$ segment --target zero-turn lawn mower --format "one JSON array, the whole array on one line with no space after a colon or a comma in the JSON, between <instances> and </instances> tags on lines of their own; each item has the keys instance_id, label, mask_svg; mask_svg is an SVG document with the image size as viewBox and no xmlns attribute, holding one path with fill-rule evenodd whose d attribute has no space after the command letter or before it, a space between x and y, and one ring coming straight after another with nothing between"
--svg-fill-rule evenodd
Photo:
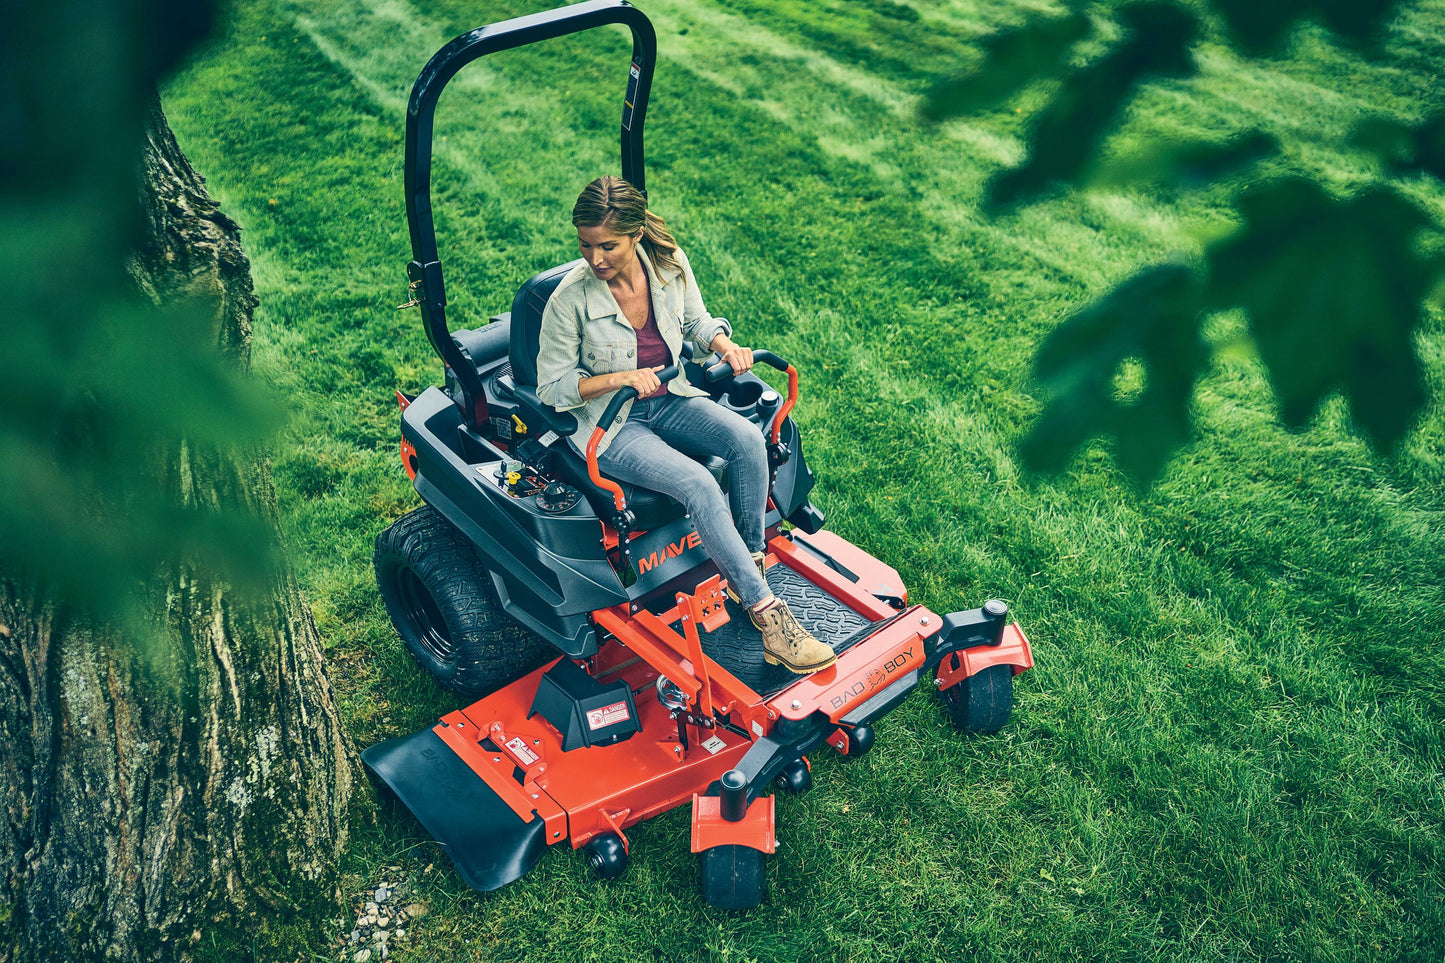
<instances>
[{"instance_id":1,"label":"zero-turn lawn mower","mask_svg":"<svg viewBox=\"0 0 1445 963\"><path fill-rule=\"evenodd\" d=\"M596 442L632 389L619 390L583 458L564 440L577 428L574 418L543 405L535 392L539 323L550 293L577 261L542 271L521 285L510 310L473 329L450 330L430 199L433 118L440 93L461 68L487 54L612 23L630 27L634 46L621 123L622 176L644 190L642 132L656 52L655 32L642 12L622 0L597 0L479 28L452 41L431 59L415 84L408 109L405 164L406 200L413 254L407 273L431 343L445 364L445 384L402 401L402 461L424 503L377 537L374 558L379 589L403 642L440 683L475 701L421 732L373 745L362 754L366 764L448 852L462 878L479 890L493 890L524 875L553 844L580 848L599 877L616 877L628 864L628 827L681 805L692 806L691 847L701 855L702 893L717 908L753 907L764 894L763 855L775 850L773 789L800 794L812 785L808 756L825 746L850 757L870 750L874 724L928 678L958 729L990 733L1006 723L1012 708L1012 677L1033 665L1029 644L1001 601L942 616L913 604L894 569L822 527L824 516L807 498L814 483L791 412L798 397L798 373L767 350L754 358L787 374L786 399L756 376L683 358L662 377L686 377L766 433L773 476L767 523L766 579L808 629L837 652L836 664L803 678L764 661L759 633L735 603L680 505L658 493L617 484L598 472ZM716 459L706 466L721 479L728 467Z\"/></svg>"}]
</instances>

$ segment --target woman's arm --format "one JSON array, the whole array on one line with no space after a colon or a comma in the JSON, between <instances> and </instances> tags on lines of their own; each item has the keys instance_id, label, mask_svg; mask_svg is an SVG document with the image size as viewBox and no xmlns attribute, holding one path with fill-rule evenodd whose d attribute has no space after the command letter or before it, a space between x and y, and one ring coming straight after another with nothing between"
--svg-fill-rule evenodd
<instances>
[{"instance_id":1,"label":"woman's arm","mask_svg":"<svg viewBox=\"0 0 1445 963\"><path fill-rule=\"evenodd\" d=\"M637 390L639 397L645 397L657 389L661 383L655 372L662 370L664 365L649 369L640 369L586 377L582 378L578 385L579 393L582 399L586 400L604 395L629 386Z\"/></svg>"},{"instance_id":2,"label":"woman's arm","mask_svg":"<svg viewBox=\"0 0 1445 963\"><path fill-rule=\"evenodd\" d=\"M726 319L713 317L708 312L701 297L697 282L685 253L679 248L675 254L682 268L682 274L679 279L684 285L683 291L684 303L683 307L682 332L685 339L692 341L700 352L715 350L713 345L719 335L726 337L731 334L732 328Z\"/></svg>"},{"instance_id":3,"label":"woman's arm","mask_svg":"<svg viewBox=\"0 0 1445 963\"><path fill-rule=\"evenodd\" d=\"M581 383L591 377L590 372L580 364L581 340L581 314L570 298L565 297L563 291L557 291L548 302L541 321L537 362L538 397L544 403L560 411L580 407L586 399L579 391Z\"/></svg>"},{"instance_id":4,"label":"woman's arm","mask_svg":"<svg viewBox=\"0 0 1445 963\"><path fill-rule=\"evenodd\" d=\"M675 254L683 268L684 298L683 335L703 351L715 351L732 367L734 374L740 374L751 369L754 363L751 349L736 344L730 337L732 330L730 323L725 319L712 317L705 308L693 273L686 255L679 249Z\"/></svg>"}]
</instances>

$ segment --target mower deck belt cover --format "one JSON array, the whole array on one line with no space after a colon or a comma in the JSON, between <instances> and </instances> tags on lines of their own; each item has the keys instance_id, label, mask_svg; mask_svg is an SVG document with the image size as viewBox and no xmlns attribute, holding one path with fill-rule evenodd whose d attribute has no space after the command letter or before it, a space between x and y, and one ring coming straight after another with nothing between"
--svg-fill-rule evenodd
<instances>
[{"instance_id":1,"label":"mower deck belt cover","mask_svg":"<svg viewBox=\"0 0 1445 963\"><path fill-rule=\"evenodd\" d=\"M539 714L551 724L563 738L563 751L598 745L611 745L629 738L641 730L629 685L621 681L606 685L596 681L574 662L563 658L543 675L528 715L529 719Z\"/></svg>"}]
</instances>

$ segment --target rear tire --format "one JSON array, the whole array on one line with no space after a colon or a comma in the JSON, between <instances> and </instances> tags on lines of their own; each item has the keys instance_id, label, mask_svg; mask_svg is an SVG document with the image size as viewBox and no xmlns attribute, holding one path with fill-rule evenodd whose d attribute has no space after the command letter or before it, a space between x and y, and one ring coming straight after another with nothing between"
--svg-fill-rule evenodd
<instances>
[{"instance_id":1,"label":"rear tire","mask_svg":"<svg viewBox=\"0 0 1445 963\"><path fill-rule=\"evenodd\" d=\"M546 642L505 616L498 601L492 579L470 542L453 525L428 505L406 514L376 538L373 559L379 591L401 639L418 663L445 688L469 698L479 697L504 686L544 663L552 653Z\"/></svg>"},{"instance_id":2,"label":"rear tire","mask_svg":"<svg viewBox=\"0 0 1445 963\"><path fill-rule=\"evenodd\" d=\"M960 732L993 733L1002 728L1009 720L1013 704L1012 665L993 665L939 693L954 725Z\"/></svg>"},{"instance_id":3,"label":"rear tire","mask_svg":"<svg viewBox=\"0 0 1445 963\"><path fill-rule=\"evenodd\" d=\"M721 845L704 850L701 857L701 879L704 899L712 907L724 910L750 909L759 905L764 894L766 881L763 865L763 853L750 847L737 845Z\"/></svg>"}]
</instances>

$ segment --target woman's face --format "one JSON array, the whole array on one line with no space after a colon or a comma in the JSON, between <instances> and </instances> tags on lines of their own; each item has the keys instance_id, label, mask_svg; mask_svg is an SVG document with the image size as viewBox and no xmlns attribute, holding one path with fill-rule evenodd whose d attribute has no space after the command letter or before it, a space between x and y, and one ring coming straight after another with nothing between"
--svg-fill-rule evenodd
<instances>
[{"instance_id":1,"label":"woman's face","mask_svg":"<svg viewBox=\"0 0 1445 963\"><path fill-rule=\"evenodd\" d=\"M580 252L599 279L608 280L618 277L620 273L626 272L637 258L636 247L640 235L626 235L617 233L605 226L586 227L578 226L577 231Z\"/></svg>"}]
</instances>

